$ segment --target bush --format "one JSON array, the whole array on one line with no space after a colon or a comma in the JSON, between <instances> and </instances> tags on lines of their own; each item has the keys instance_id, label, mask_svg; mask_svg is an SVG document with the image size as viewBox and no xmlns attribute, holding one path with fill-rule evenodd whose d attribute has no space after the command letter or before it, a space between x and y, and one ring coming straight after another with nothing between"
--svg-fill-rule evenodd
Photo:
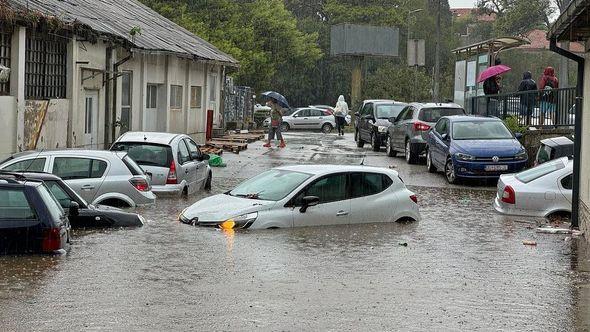
<instances>
[{"instance_id":1,"label":"bush","mask_svg":"<svg viewBox=\"0 0 590 332\"><path fill-rule=\"evenodd\" d=\"M514 116L507 117L504 121L507 127L514 133L519 133L524 134L527 130L526 126L523 126L519 124L519 122L518 117Z\"/></svg>"}]
</instances>

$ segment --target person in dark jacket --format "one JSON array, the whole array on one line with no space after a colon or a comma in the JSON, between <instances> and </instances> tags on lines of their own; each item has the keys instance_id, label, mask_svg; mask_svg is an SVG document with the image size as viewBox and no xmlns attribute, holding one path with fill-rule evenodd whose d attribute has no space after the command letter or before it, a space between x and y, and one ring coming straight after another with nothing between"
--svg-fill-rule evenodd
<instances>
[{"instance_id":1,"label":"person in dark jacket","mask_svg":"<svg viewBox=\"0 0 590 332\"><path fill-rule=\"evenodd\" d=\"M492 116L498 116L497 111L498 99L492 96L499 94L501 89L499 82L500 82L500 76L496 75L485 80L483 84L483 88L485 96L490 96L486 100L486 114L481 114L479 115Z\"/></svg>"},{"instance_id":2,"label":"person in dark jacket","mask_svg":"<svg viewBox=\"0 0 590 332\"><path fill-rule=\"evenodd\" d=\"M532 91L537 90L537 86L536 82L532 79L532 75L530 71L523 72L523 78L519 86L518 91L523 92L520 96L520 102L521 106L520 110L520 114L524 116L528 116L532 114L535 103L535 93L525 93L528 91Z\"/></svg>"},{"instance_id":3,"label":"person in dark jacket","mask_svg":"<svg viewBox=\"0 0 590 332\"><path fill-rule=\"evenodd\" d=\"M555 74L554 68L549 66L550 67L545 68L544 73L539 81L539 85L538 86L539 90L542 90L540 99L541 119L541 123L543 126L545 118L555 120L555 112L557 101L557 91L552 91L559 88L559 82Z\"/></svg>"}]
</instances>

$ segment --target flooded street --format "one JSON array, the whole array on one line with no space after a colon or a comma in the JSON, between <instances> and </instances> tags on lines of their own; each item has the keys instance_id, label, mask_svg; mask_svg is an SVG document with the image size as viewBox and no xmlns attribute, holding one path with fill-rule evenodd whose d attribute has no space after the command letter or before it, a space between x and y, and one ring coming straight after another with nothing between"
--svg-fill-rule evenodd
<instances>
[{"instance_id":1,"label":"flooded street","mask_svg":"<svg viewBox=\"0 0 590 332\"><path fill-rule=\"evenodd\" d=\"M38 330L419 330L513 330L588 331L590 327L590 254L587 244L577 239L566 239L565 235L536 234L534 229L541 220L502 217L494 212L492 204L496 188L483 185L468 187L447 185L442 175L428 173L424 165L408 166L402 158L389 158L384 154L356 148L350 136L345 139L317 134L297 133L288 135L288 149L266 151L258 141L238 156L226 152L223 157L229 167L214 169L213 193L222 193L245 179L271 167L284 164L309 163L364 164L396 168L410 189L418 194L423 220L417 223L342 226L233 232L185 225L177 221L178 212L211 193L204 193L184 199L158 199L156 205L138 210L148 220L143 228L75 232L72 248L67 255L55 257L45 256L0 257L0 325L3 330L33 331ZM524 246L522 240L536 240L538 246Z\"/></svg>"}]
</instances>

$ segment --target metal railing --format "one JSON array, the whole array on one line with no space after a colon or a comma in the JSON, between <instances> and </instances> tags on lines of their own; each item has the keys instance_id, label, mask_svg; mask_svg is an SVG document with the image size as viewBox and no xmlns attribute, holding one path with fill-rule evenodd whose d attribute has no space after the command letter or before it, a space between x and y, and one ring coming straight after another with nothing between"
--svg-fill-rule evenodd
<instances>
[{"instance_id":1,"label":"metal railing","mask_svg":"<svg viewBox=\"0 0 590 332\"><path fill-rule=\"evenodd\" d=\"M524 126L551 127L574 126L575 122L575 108L576 88L559 88L561 89L539 90L492 95L469 97L466 100L465 106L467 113L475 115L488 116L492 116L504 119L511 117L517 118L520 125Z\"/></svg>"}]
</instances>

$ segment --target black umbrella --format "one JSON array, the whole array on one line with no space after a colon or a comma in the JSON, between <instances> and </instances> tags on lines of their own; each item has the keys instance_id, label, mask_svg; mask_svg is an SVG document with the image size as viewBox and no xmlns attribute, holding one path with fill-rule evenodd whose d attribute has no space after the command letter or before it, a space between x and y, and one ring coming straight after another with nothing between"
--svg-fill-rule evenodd
<instances>
[{"instance_id":1,"label":"black umbrella","mask_svg":"<svg viewBox=\"0 0 590 332\"><path fill-rule=\"evenodd\" d=\"M278 104L284 108L290 108L289 104L288 102L284 96L276 92L272 91L269 91L262 93L262 95L275 100Z\"/></svg>"}]
</instances>

